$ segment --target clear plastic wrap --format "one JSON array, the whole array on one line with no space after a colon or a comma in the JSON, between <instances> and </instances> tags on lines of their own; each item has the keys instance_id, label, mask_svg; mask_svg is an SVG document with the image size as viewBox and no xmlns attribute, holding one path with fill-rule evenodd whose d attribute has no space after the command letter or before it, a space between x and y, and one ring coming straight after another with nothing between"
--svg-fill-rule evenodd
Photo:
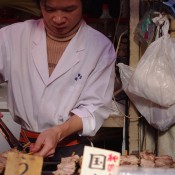
<instances>
[{"instance_id":1,"label":"clear plastic wrap","mask_svg":"<svg viewBox=\"0 0 175 175\"><path fill-rule=\"evenodd\" d=\"M150 168L134 167L125 166L123 167L119 167L119 169L118 174L115 175L174 175L175 173L175 169L171 168L163 169L165 168Z\"/></svg>"}]
</instances>

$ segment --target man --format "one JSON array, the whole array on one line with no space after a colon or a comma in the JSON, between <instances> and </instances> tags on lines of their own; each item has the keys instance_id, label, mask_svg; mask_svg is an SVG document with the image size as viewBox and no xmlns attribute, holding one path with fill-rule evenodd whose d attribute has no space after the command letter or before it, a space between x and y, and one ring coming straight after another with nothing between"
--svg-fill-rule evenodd
<instances>
[{"instance_id":1,"label":"man","mask_svg":"<svg viewBox=\"0 0 175 175\"><path fill-rule=\"evenodd\" d=\"M30 147L30 151L40 156L49 157L54 155L53 160L59 160L64 156L69 156L73 153L81 155L83 152L83 146L89 144L87 136L94 136L98 130L102 125L104 120L108 117L107 108L110 108L114 85L114 79L115 51L111 42L103 35L86 24L82 17L82 0L41 0L40 5L43 19L37 20L29 20L22 23L19 23L0 29L0 82L6 81L8 84L8 107L14 120L22 126L20 141L24 143L31 142Z\"/></svg>"}]
</instances>

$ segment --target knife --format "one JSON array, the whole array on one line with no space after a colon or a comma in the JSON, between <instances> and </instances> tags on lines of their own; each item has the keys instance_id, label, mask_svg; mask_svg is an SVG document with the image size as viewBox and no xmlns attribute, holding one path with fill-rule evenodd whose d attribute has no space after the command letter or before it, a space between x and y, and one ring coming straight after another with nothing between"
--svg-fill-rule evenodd
<instances>
[{"instance_id":1,"label":"knife","mask_svg":"<svg viewBox=\"0 0 175 175\"><path fill-rule=\"evenodd\" d=\"M2 134L10 146L12 148L16 148L20 151L24 150L23 149L23 146L12 133L3 121L2 118L3 116L0 112L0 128L2 132Z\"/></svg>"}]
</instances>

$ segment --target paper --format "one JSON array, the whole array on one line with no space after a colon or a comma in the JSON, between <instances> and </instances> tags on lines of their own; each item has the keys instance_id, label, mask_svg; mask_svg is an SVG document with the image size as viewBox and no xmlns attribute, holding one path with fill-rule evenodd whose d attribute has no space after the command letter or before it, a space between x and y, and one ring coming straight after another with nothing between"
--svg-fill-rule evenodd
<instances>
[{"instance_id":1,"label":"paper","mask_svg":"<svg viewBox=\"0 0 175 175\"><path fill-rule=\"evenodd\" d=\"M118 174L118 170L120 159L120 153L113 151L93 147L85 146L84 150L82 166L81 171L81 175L116 175Z\"/></svg>"}]
</instances>

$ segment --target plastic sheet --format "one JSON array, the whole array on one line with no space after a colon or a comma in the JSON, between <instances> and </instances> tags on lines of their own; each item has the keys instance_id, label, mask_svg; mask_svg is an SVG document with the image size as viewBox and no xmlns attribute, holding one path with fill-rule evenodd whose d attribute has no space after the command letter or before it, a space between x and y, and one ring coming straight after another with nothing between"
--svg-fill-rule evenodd
<instances>
[{"instance_id":1,"label":"plastic sheet","mask_svg":"<svg viewBox=\"0 0 175 175\"><path fill-rule=\"evenodd\" d=\"M134 70L131 66L130 68L129 66L122 63L118 63L119 70L122 83L122 87L124 91L125 91L129 98L133 103L137 109L141 114L141 115L145 117L149 124L158 129L158 130L165 131L175 123L175 104L168 108L166 108L154 103L151 101L144 98L131 93L131 92L128 91L128 86L130 82L130 80L133 74Z\"/></svg>"},{"instance_id":2,"label":"plastic sheet","mask_svg":"<svg viewBox=\"0 0 175 175\"><path fill-rule=\"evenodd\" d=\"M163 36L159 38L155 41L150 44L141 58L136 67L135 71L134 71L129 83L128 87L128 91L133 94L151 101L154 103L159 105L163 107L169 107L174 104L175 104L175 68L174 70L175 65L175 61L174 57L175 53L175 41L168 33L169 25L169 21L167 17L162 17L160 16L159 22L163 25L161 29ZM160 30L160 29L157 32L159 36Z\"/></svg>"}]
</instances>

